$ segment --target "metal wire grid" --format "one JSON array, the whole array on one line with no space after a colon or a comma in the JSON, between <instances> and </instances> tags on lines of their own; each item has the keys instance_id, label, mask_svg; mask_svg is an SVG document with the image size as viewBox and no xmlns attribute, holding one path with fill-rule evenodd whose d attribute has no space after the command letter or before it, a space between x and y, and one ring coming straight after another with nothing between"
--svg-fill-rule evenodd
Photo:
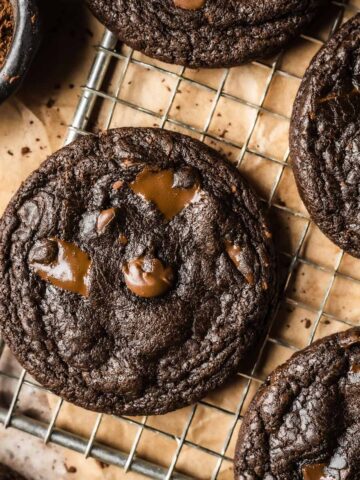
<instances>
[{"instance_id":1,"label":"metal wire grid","mask_svg":"<svg viewBox=\"0 0 360 480\"><path fill-rule=\"evenodd\" d=\"M315 319L309 337L310 344L313 340L322 317L344 323L348 322L324 311L336 278L343 277L360 285L360 280L338 271L344 256L343 252L338 253L333 270L300 256L311 224L308 217L283 205L276 203L275 196L288 164L289 154L287 153L282 161L252 150L249 146L259 115L263 112L289 120L286 116L266 109L264 103L275 74L297 78L296 76L280 69L281 53L274 60L259 104L253 104L223 91L230 71L224 69L217 90L185 76L186 69L182 67L177 74L149 61L134 59L134 51L130 49L126 54L116 49L117 41L109 31L105 31L103 38L97 49L97 53L67 136L66 144L73 140L80 134L91 134L87 126L96 101L102 99L110 102L111 106L107 114L103 127L111 128L116 106L122 104L133 109L150 115L156 119L162 128L167 124L183 128L200 135L201 140L210 139L241 150L236 165L240 167L247 153L253 153L280 166L269 196L266 202L268 209L276 209L303 220L303 227L293 254L281 252L282 256L287 259L288 263L284 280L281 302L272 316L268 333L260 349L257 361L253 367L250 375L242 373L237 374L246 382L239 399L235 412L203 401L201 404L231 416L230 426L220 452L212 450L189 440L187 436L199 405L193 405L181 435L177 436L157 429L148 424L147 416L140 421L134 418L118 417L122 421L138 427L130 452L126 453L97 442L96 437L103 418L100 413L97 417L89 438L81 438L69 432L55 428L64 401L59 399L49 423L37 421L27 416L17 414L16 408L23 386L28 385L39 390L45 390L27 378L24 369L18 377L0 369L0 376L10 378L17 381L9 408L0 407L0 422L6 427L12 427L31 434L41 439L46 443L51 442L71 449L89 457L133 471L155 479L176 479L185 480L194 477L176 472L177 463L185 445L199 450L217 459L210 479L218 479L223 463L233 460L226 454L238 422L242 417L242 412L252 381L261 382L256 373L268 342L281 345L296 351L296 346L272 337L270 333L282 303L301 308L313 313ZM123 99L120 94L129 68L131 64L170 75L176 80L164 113L159 114ZM221 98L227 98L255 109L256 114L244 143L238 144L208 131ZM170 117L170 113L181 82L187 82L214 93L215 97L208 117L202 130ZM319 308L315 308L303 302L289 298L286 295L296 269L300 263L331 275ZM177 446L173 456L166 468L141 459L137 454L138 445L145 430L176 441ZM106 74L112 61L122 62L122 71L113 94L107 93L101 89ZM339 10L331 28L330 35L340 25L345 11L353 13L360 11L360 5L356 3L349 4L334 1L333 5ZM321 40L303 35L304 40L321 44ZM4 349L4 343L0 338L0 360Z\"/></svg>"}]
</instances>

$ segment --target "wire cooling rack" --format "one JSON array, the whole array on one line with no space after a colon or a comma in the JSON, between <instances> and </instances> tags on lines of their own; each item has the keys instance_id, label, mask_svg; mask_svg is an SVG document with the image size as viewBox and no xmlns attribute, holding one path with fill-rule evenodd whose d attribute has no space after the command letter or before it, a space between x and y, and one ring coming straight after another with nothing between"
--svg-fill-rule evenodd
<instances>
[{"instance_id":1,"label":"wire cooling rack","mask_svg":"<svg viewBox=\"0 0 360 480\"><path fill-rule=\"evenodd\" d=\"M360 293L360 265L322 237L310 221L300 201L296 200L287 145L272 150L270 146L257 141L260 132L273 143L277 143L276 132L288 128L291 102L283 105L283 90L300 82L303 70L296 60L299 49L312 55L343 21L360 11L360 0L353 0L348 3L333 2L321 20L321 28L301 37L296 46L268 62L253 62L247 69L261 71L262 87L256 98L246 98L246 94L235 92L229 87L236 75L243 75L239 69L214 70L214 82L205 81L201 73L159 63L120 45L109 31L105 31L101 43L96 48L95 58L66 139L67 144L81 134L91 134L95 126L103 129L123 125L146 124L178 130L193 135L228 154L240 170L256 177L267 166L261 193L272 220L275 240L279 248L283 276L281 301L272 319L268 334L257 354L258 359L250 372L241 372L233 382L238 388L229 387L189 408L186 419L175 433L150 417L138 418L119 417L118 421L132 426L135 432L126 452L101 441L98 434L107 416L97 415L87 437L83 438L56 425L65 403L59 398L48 422L40 421L20 412L18 406L26 386L44 391L23 371L18 375L8 371L1 363L6 347L0 339L0 378L11 379L14 385L8 408L0 407L0 422L6 427L12 427L36 436L46 442L52 442L103 462L156 479L230 478L235 439L244 412L253 394L269 371L295 351L322 335L357 324L359 311L348 306ZM132 83L138 76L151 97L151 84L160 76L167 86L168 93L160 108L146 102L140 94L131 95ZM157 462L148 454L142 459L141 443L150 433L156 444L165 441L173 443L172 455ZM218 444L207 443L204 435L198 434L205 413L226 426L220 429ZM240 129L238 136L231 131L231 123L222 125L221 120L229 109L247 117L246 133ZM184 91L193 96L195 103L182 115L178 97ZM209 106L200 126L197 116L197 98L207 98ZM209 469L200 472L196 469L197 459ZM300 338L296 333L302 323L307 333ZM256 168L251 169L251 158Z\"/></svg>"}]
</instances>

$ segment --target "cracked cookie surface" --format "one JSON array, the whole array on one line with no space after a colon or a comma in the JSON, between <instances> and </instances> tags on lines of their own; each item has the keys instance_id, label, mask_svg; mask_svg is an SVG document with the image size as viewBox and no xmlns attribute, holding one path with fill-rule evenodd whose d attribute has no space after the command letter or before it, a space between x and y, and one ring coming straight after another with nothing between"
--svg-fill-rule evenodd
<instances>
[{"instance_id":1,"label":"cracked cookie surface","mask_svg":"<svg viewBox=\"0 0 360 480\"><path fill-rule=\"evenodd\" d=\"M40 383L69 401L89 409L116 414L144 414L163 413L193 402L220 384L237 369L264 330L268 312L274 301L276 286L275 258L268 226L256 197L234 167L224 161L218 153L199 142L178 134L155 129L119 129L106 132L97 137L84 137L51 156L22 186L10 203L0 223L0 326L6 341L21 363Z\"/></svg>"},{"instance_id":2,"label":"cracked cookie surface","mask_svg":"<svg viewBox=\"0 0 360 480\"><path fill-rule=\"evenodd\" d=\"M150 56L167 62L194 67L219 67L239 65L254 59L272 54L288 43L293 37L300 33L315 16L320 6L326 2L319 0L268 0L264 1L252 0L201 0L121 0L115 2L110 0L87 0L89 6L96 16L125 43Z\"/></svg>"},{"instance_id":3,"label":"cracked cookie surface","mask_svg":"<svg viewBox=\"0 0 360 480\"><path fill-rule=\"evenodd\" d=\"M236 452L235 467L237 480L358 480L360 476L360 328L354 328L345 332L326 337L294 355L289 361L274 371L265 382L256 395L245 416L240 432Z\"/></svg>"},{"instance_id":4,"label":"cracked cookie surface","mask_svg":"<svg viewBox=\"0 0 360 480\"><path fill-rule=\"evenodd\" d=\"M291 125L290 144L295 177L301 196L313 220L332 241L353 256L360 257L360 193L359 189L360 175L360 13L346 23L320 51L312 62L305 76L296 99Z\"/></svg>"}]
</instances>

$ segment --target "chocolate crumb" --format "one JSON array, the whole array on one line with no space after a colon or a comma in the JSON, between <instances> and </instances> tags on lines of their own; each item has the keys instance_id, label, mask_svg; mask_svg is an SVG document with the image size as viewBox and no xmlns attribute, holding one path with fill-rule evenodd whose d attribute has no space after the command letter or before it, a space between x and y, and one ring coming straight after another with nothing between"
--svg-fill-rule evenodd
<instances>
[{"instance_id":1,"label":"chocolate crumb","mask_svg":"<svg viewBox=\"0 0 360 480\"><path fill-rule=\"evenodd\" d=\"M31 153L31 149L30 148L26 146L27 147L22 147L21 152L22 155L27 155L27 154Z\"/></svg>"},{"instance_id":2,"label":"chocolate crumb","mask_svg":"<svg viewBox=\"0 0 360 480\"><path fill-rule=\"evenodd\" d=\"M55 102L55 100L51 98L49 98L48 102L47 100L47 105L46 103L47 108L52 108L54 106Z\"/></svg>"},{"instance_id":3,"label":"chocolate crumb","mask_svg":"<svg viewBox=\"0 0 360 480\"><path fill-rule=\"evenodd\" d=\"M73 466L67 466L66 462L64 465L67 472L70 473L75 473L77 472L77 468Z\"/></svg>"},{"instance_id":4,"label":"chocolate crumb","mask_svg":"<svg viewBox=\"0 0 360 480\"><path fill-rule=\"evenodd\" d=\"M308 329L311 327L312 323L310 319L306 318L305 321L305 328Z\"/></svg>"}]
</instances>

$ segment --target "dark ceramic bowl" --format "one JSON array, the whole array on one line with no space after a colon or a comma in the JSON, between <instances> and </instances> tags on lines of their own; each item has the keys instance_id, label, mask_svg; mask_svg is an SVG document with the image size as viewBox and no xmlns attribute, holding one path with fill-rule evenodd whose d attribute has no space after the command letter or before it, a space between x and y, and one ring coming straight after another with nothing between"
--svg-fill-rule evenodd
<instances>
[{"instance_id":1,"label":"dark ceramic bowl","mask_svg":"<svg viewBox=\"0 0 360 480\"><path fill-rule=\"evenodd\" d=\"M0 103L8 97L18 89L30 67L31 63L39 45L40 39L40 23L38 7L36 0L11 0L14 13L14 31L11 45L3 66L0 72Z\"/></svg>"}]
</instances>

